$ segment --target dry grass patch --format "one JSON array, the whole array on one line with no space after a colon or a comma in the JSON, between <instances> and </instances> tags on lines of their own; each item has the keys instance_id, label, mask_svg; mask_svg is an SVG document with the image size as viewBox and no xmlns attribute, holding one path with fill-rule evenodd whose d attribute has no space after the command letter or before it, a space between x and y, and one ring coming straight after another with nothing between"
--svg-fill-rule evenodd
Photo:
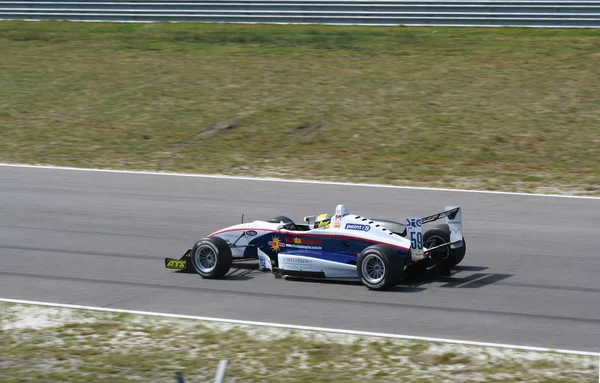
<instances>
[{"instance_id":1,"label":"dry grass patch","mask_svg":"<svg viewBox=\"0 0 600 383\"><path fill-rule=\"evenodd\" d=\"M17 382L37 381L52 382L109 382L172 381L174 371L182 371L189 382L209 381L213 377L219 360L228 358L231 362L227 378L237 382L327 382L331 381L358 382L414 382L467 381L489 382L508 381L537 382L597 382L597 357L509 350L490 347L451 345L417 341L385 339L235 325L147 316L86 311L0 303L0 350L0 380L8 377Z\"/></svg>"},{"instance_id":2,"label":"dry grass patch","mask_svg":"<svg viewBox=\"0 0 600 383\"><path fill-rule=\"evenodd\" d=\"M410 185L475 188L600 195L600 100L599 31L502 28L373 28L361 27L181 24L121 24L13 21L0 23L0 131L0 161L81 166L305 178Z\"/></svg>"}]
</instances>

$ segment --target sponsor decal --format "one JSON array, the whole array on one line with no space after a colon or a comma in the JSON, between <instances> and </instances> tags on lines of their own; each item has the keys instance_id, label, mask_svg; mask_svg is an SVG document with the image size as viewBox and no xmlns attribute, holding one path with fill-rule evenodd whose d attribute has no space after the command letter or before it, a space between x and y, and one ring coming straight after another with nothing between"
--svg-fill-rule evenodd
<instances>
[{"instance_id":1,"label":"sponsor decal","mask_svg":"<svg viewBox=\"0 0 600 383\"><path fill-rule=\"evenodd\" d=\"M318 239L303 238L301 237L286 236L285 238L286 244L298 244L313 245L317 246L322 245L322 240Z\"/></svg>"},{"instance_id":2,"label":"sponsor decal","mask_svg":"<svg viewBox=\"0 0 600 383\"><path fill-rule=\"evenodd\" d=\"M322 250L322 241L318 239L300 238L302 237L285 236L285 246L291 248L307 250Z\"/></svg>"},{"instance_id":3,"label":"sponsor decal","mask_svg":"<svg viewBox=\"0 0 600 383\"><path fill-rule=\"evenodd\" d=\"M371 227L370 225L348 223L347 225L346 223L345 229L352 230L364 231L366 232L370 231Z\"/></svg>"},{"instance_id":4,"label":"sponsor decal","mask_svg":"<svg viewBox=\"0 0 600 383\"><path fill-rule=\"evenodd\" d=\"M322 246L303 245L299 244L286 244L286 247L297 249L310 250L322 250Z\"/></svg>"},{"instance_id":5,"label":"sponsor decal","mask_svg":"<svg viewBox=\"0 0 600 383\"><path fill-rule=\"evenodd\" d=\"M279 252L281 249L282 248L286 246L285 242L282 242L280 238L277 236L273 236L272 239L272 241L269 241L268 244L274 252Z\"/></svg>"},{"instance_id":6,"label":"sponsor decal","mask_svg":"<svg viewBox=\"0 0 600 383\"><path fill-rule=\"evenodd\" d=\"M304 264L309 265L307 264L312 264L312 260L304 258L292 257L284 257L282 261L283 263L296 264Z\"/></svg>"},{"instance_id":7,"label":"sponsor decal","mask_svg":"<svg viewBox=\"0 0 600 383\"><path fill-rule=\"evenodd\" d=\"M166 268L173 269L184 269L186 266L186 260L181 260L169 259L166 264Z\"/></svg>"},{"instance_id":8,"label":"sponsor decal","mask_svg":"<svg viewBox=\"0 0 600 383\"><path fill-rule=\"evenodd\" d=\"M253 230L250 230L245 232L245 235L248 236L252 237L257 235L257 232Z\"/></svg>"},{"instance_id":9,"label":"sponsor decal","mask_svg":"<svg viewBox=\"0 0 600 383\"><path fill-rule=\"evenodd\" d=\"M311 270L313 267L313 262L311 259L307 258L291 256L284 256L280 255L279 258L282 269L289 270Z\"/></svg>"},{"instance_id":10,"label":"sponsor decal","mask_svg":"<svg viewBox=\"0 0 600 383\"><path fill-rule=\"evenodd\" d=\"M449 219L453 219L460 208L458 207L452 209L423 218L421 220L423 224L437 220L444 217L448 217Z\"/></svg>"},{"instance_id":11,"label":"sponsor decal","mask_svg":"<svg viewBox=\"0 0 600 383\"><path fill-rule=\"evenodd\" d=\"M407 218L407 223L406 225L410 227L421 227L422 225L422 220L420 219L411 218Z\"/></svg>"}]
</instances>

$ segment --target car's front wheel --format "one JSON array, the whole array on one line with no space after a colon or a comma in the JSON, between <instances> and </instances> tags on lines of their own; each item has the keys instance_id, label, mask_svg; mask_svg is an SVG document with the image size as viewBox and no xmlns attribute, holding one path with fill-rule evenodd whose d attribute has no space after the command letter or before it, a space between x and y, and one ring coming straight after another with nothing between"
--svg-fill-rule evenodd
<instances>
[{"instance_id":1,"label":"car's front wheel","mask_svg":"<svg viewBox=\"0 0 600 383\"><path fill-rule=\"evenodd\" d=\"M192 249L192 254L191 259L193 268L198 274L204 278L211 279L221 278L227 274L232 264L232 255L231 250L226 241L218 237L210 237L199 240Z\"/></svg>"},{"instance_id":2,"label":"car's front wheel","mask_svg":"<svg viewBox=\"0 0 600 383\"><path fill-rule=\"evenodd\" d=\"M383 245L374 245L367 248L359 255L357 263L357 269L358 275L362 283L368 288L372 290L385 290L394 286L401 282L403 270L402 258L398 252L389 246Z\"/></svg>"}]
</instances>

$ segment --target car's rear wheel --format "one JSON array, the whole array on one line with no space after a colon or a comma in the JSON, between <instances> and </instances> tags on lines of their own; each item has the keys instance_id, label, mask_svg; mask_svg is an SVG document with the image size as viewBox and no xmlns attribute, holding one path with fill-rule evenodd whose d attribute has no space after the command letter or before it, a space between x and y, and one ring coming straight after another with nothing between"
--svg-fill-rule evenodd
<instances>
[{"instance_id":1,"label":"car's rear wheel","mask_svg":"<svg viewBox=\"0 0 600 383\"><path fill-rule=\"evenodd\" d=\"M451 249L452 254L451 255L451 261L449 264L451 268L456 266L457 265L463 260L466 253L466 247L467 249L466 241L463 236L463 246L459 248L455 249Z\"/></svg>"},{"instance_id":2,"label":"car's rear wheel","mask_svg":"<svg viewBox=\"0 0 600 383\"><path fill-rule=\"evenodd\" d=\"M215 279L224 277L232 266L232 255L231 250L226 241L218 237L208 237L197 242L192 250L192 254L191 259L194 270L201 276L208 279Z\"/></svg>"},{"instance_id":3,"label":"car's rear wheel","mask_svg":"<svg viewBox=\"0 0 600 383\"><path fill-rule=\"evenodd\" d=\"M396 285L401 281L403 274L403 259L397 251L390 247L385 245L374 245L367 248L359 255L357 263L357 269L358 275L362 283L368 288L372 290L385 290Z\"/></svg>"},{"instance_id":4,"label":"car's rear wheel","mask_svg":"<svg viewBox=\"0 0 600 383\"><path fill-rule=\"evenodd\" d=\"M463 237L463 246L453 249L448 246L433 251L430 255L432 262L437 265L438 270L443 273L449 273L451 268L452 268L459 264L464 258L466 251L466 242ZM431 248L446 243L450 242L450 230L448 224L443 224L434 227L424 233L423 240L424 247Z\"/></svg>"}]
</instances>

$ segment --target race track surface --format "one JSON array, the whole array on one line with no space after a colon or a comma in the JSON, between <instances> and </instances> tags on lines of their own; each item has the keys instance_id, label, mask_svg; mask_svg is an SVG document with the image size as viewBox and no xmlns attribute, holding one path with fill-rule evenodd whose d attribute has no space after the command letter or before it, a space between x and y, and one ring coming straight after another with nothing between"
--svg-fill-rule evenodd
<instances>
[{"instance_id":1,"label":"race track surface","mask_svg":"<svg viewBox=\"0 0 600 383\"><path fill-rule=\"evenodd\" d=\"M600 352L600 199L581 199L295 183L6 167L0 166L0 297L301 325L589 351ZM180 274L164 269L163 256L178 257L200 237L239 221L243 212L247 221L285 215L299 221L306 215L330 212L341 202L352 212L374 218L403 219L407 216L423 216L443 210L444 206L457 204L463 207L464 231L469 250L463 264L451 277L399 287L389 292L371 292L359 284L325 283L284 280L254 270L235 270L228 280L204 280L194 274Z\"/></svg>"}]
</instances>

